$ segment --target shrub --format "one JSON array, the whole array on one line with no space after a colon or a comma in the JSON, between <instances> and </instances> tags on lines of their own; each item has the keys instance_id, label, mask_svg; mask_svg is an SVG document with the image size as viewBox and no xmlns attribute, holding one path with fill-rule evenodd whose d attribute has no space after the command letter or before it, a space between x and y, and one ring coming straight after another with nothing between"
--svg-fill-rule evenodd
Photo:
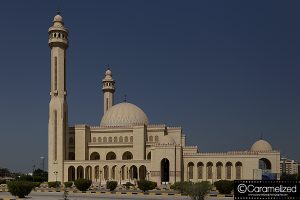
<instances>
[{"instance_id":1,"label":"shrub","mask_svg":"<svg viewBox=\"0 0 300 200\"><path fill-rule=\"evenodd\" d=\"M23 198L29 194L35 186L34 183L26 181L11 181L7 183L9 191L13 196L18 196L19 198Z\"/></svg>"},{"instance_id":2,"label":"shrub","mask_svg":"<svg viewBox=\"0 0 300 200\"><path fill-rule=\"evenodd\" d=\"M67 182L64 182L64 186L67 188L72 186L73 184L73 182L71 181Z\"/></svg>"},{"instance_id":3,"label":"shrub","mask_svg":"<svg viewBox=\"0 0 300 200\"><path fill-rule=\"evenodd\" d=\"M211 186L210 182L206 181L201 181L203 182L191 183L190 182L190 186L184 188L184 192L188 194L192 200L204 200L205 196L208 194L211 189L212 186Z\"/></svg>"},{"instance_id":4,"label":"shrub","mask_svg":"<svg viewBox=\"0 0 300 200\"><path fill-rule=\"evenodd\" d=\"M155 182L150 181L146 180L142 180L137 182L139 189L143 190L144 192L150 190L155 189L157 185L157 183Z\"/></svg>"},{"instance_id":5,"label":"shrub","mask_svg":"<svg viewBox=\"0 0 300 200\"><path fill-rule=\"evenodd\" d=\"M125 189L129 189L132 185L133 186L135 185L130 182L126 182L126 184L122 184L127 188Z\"/></svg>"},{"instance_id":6,"label":"shrub","mask_svg":"<svg viewBox=\"0 0 300 200\"><path fill-rule=\"evenodd\" d=\"M117 188L118 182L116 181L107 181L106 186L106 188L110 190L111 191L115 190L116 186Z\"/></svg>"},{"instance_id":7,"label":"shrub","mask_svg":"<svg viewBox=\"0 0 300 200\"><path fill-rule=\"evenodd\" d=\"M74 183L77 189L81 191L85 191L91 186L92 182L91 180L83 179L77 179Z\"/></svg>"},{"instance_id":8,"label":"shrub","mask_svg":"<svg viewBox=\"0 0 300 200\"><path fill-rule=\"evenodd\" d=\"M57 181L51 181L53 182L48 182L48 187L50 188L55 187L59 187L61 184L61 182Z\"/></svg>"},{"instance_id":9,"label":"shrub","mask_svg":"<svg viewBox=\"0 0 300 200\"><path fill-rule=\"evenodd\" d=\"M158 183L146 180L140 180L142 181L138 181L138 185L139 189L140 189L145 192L146 191L151 190L156 188L157 184Z\"/></svg>"},{"instance_id":10,"label":"shrub","mask_svg":"<svg viewBox=\"0 0 300 200\"><path fill-rule=\"evenodd\" d=\"M216 182L213 184L217 187L215 188L220 192L218 193L225 194L230 194L232 191L234 187L234 183L233 181L225 180L220 180Z\"/></svg>"},{"instance_id":11,"label":"shrub","mask_svg":"<svg viewBox=\"0 0 300 200\"><path fill-rule=\"evenodd\" d=\"M180 192L182 193L186 193L187 190L190 186L191 188L192 182L185 181L183 182L176 182L173 184L172 184L170 188Z\"/></svg>"}]
</instances>

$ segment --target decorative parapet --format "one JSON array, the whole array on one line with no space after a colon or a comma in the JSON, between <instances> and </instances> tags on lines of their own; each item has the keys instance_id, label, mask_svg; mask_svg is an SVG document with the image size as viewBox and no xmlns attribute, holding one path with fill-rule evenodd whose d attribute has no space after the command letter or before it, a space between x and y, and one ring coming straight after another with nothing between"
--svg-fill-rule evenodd
<instances>
[{"instance_id":1,"label":"decorative parapet","mask_svg":"<svg viewBox=\"0 0 300 200\"><path fill-rule=\"evenodd\" d=\"M147 127L150 128L164 128L167 126L164 124L148 124Z\"/></svg>"},{"instance_id":2,"label":"decorative parapet","mask_svg":"<svg viewBox=\"0 0 300 200\"><path fill-rule=\"evenodd\" d=\"M183 155L188 156L216 156L237 155L258 155L258 153L257 152L245 151L233 151L229 152L220 152L204 153L183 153Z\"/></svg>"}]
</instances>

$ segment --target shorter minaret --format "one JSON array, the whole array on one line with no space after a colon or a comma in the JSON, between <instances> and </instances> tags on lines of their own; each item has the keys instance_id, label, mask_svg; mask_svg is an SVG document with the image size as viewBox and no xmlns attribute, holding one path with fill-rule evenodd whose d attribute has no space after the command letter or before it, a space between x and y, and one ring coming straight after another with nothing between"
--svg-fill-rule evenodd
<instances>
[{"instance_id":1,"label":"shorter minaret","mask_svg":"<svg viewBox=\"0 0 300 200\"><path fill-rule=\"evenodd\" d=\"M108 68L105 73L105 77L102 81L102 89L104 96L104 114L106 113L108 109L112 107L114 103L114 98L115 86L115 82L113 78L112 77L112 73L110 69Z\"/></svg>"}]
</instances>

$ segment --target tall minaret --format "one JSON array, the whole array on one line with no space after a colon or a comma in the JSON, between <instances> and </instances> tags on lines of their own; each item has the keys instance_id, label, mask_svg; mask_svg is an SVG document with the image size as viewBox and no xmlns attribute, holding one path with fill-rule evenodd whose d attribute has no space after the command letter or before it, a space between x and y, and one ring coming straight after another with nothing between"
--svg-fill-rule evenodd
<instances>
[{"instance_id":1,"label":"tall minaret","mask_svg":"<svg viewBox=\"0 0 300 200\"><path fill-rule=\"evenodd\" d=\"M102 89L104 96L104 114L106 113L108 109L112 107L114 103L114 98L115 86L115 82L113 78L112 77L112 73L110 69L108 68L105 73L105 77L102 81Z\"/></svg>"},{"instance_id":2,"label":"tall minaret","mask_svg":"<svg viewBox=\"0 0 300 200\"><path fill-rule=\"evenodd\" d=\"M53 24L48 31L49 39L48 43L51 50L51 93L50 91L51 98L49 106L48 140L48 177L49 181L63 181L64 173L64 160L68 154L66 146L66 138L68 134L68 125L66 93L66 50L68 47L68 30L64 26L63 20L58 11L57 15L54 17Z\"/></svg>"}]
</instances>

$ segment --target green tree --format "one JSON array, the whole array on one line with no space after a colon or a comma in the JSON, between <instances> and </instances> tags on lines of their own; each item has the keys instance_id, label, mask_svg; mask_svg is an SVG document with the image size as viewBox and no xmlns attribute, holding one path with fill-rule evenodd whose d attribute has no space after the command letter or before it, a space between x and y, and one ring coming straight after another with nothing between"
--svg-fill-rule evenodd
<instances>
[{"instance_id":1,"label":"green tree","mask_svg":"<svg viewBox=\"0 0 300 200\"><path fill-rule=\"evenodd\" d=\"M35 186L36 185L32 182L26 181L11 181L7 183L9 191L13 196L18 196L20 198L25 198L32 190Z\"/></svg>"},{"instance_id":2,"label":"green tree","mask_svg":"<svg viewBox=\"0 0 300 200\"><path fill-rule=\"evenodd\" d=\"M116 186L117 188L118 182L116 181L107 181L106 186L106 188L110 190L111 191L115 190Z\"/></svg>"},{"instance_id":3,"label":"green tree","mask_svg":"<svg viewBox=\"0 0 300 200\"><path fill-rule=\"evenodd\" d=\"M139 189L140 189L145 192L146 191L154 189L157 187L157 183L155 182L150 181L146 180L141 180L137 182L138 184Z\"/></svg>"},{"instance_id":4,"label":"green tree","mask_svg":"<svg viewBox=\"0 0 300 200\"><path fill-rule=\"evenodd\" d=\"M77 189L81 191L85 191L91 186L92 182L91 180L83 179L77 179L74 183Z\"/></svg>"},{"instance_id":5,"label":"green tree","mask_svg":"<svg viewBox=\"0 0 300 200\"><path fill-rule=\"evenodd\" d=\"M209 192L210 191L212 186L211 186L210 182L206 181L202 181L202 182L193 183L185 184L183 187L183 189L184 193L188 194L189 197L193 200L204 200L205 197Z\"/></svg>"},{"instance_id":6,"label":"green tree","mask_svg":"<svg viewBox=\"0 0 300 200\"><path fill-rule=\"evenodd\" d=\"M231 193L234 188L234 182L229 180L220 180L216 182L213 184L217 187L215 188L220 192L218 193L225 194L231 194Z\"/></svg>"}]
</instances>

